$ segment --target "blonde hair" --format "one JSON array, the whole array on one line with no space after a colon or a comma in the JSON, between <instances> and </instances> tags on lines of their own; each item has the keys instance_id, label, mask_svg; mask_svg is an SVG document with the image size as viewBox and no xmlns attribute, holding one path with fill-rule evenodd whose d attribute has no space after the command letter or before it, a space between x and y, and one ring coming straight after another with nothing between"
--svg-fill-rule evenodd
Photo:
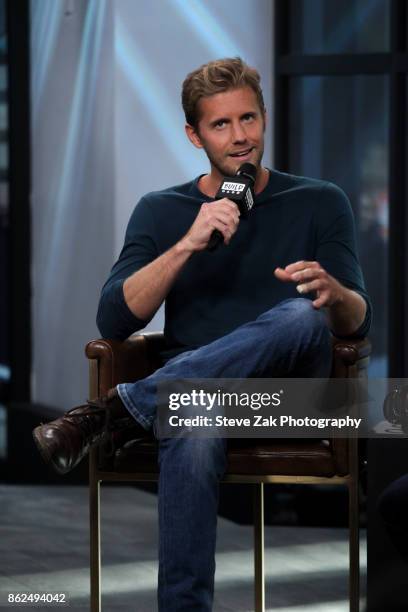
<instances>
[{"instance_id":1,"label":"blonde hair","mask_svg":"<svg viewBox=\"0 0 408 612\"><path fill-rule=\"evenodd\" d=\"M209 96L232 89L243 87L250 87L255 92L260 109L263 113L265 108L262 91L260 84L260 75L256 69L247 65L240 57L215 60L201 66L197 69L187 75L182 86L182 104L187 123L196 129L200 118L198 110L198 104L201 98Z\"/></svg>"}]
</instances>

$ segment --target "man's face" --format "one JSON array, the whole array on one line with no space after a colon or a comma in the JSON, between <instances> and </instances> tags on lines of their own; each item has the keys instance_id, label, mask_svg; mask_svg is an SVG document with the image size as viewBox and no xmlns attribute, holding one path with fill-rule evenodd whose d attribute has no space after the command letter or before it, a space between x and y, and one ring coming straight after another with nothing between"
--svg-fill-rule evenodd
<instances>
[{"instance_id":1,"label":"man's face","mask_svg":"<svg viewBox=\"0 0 408 612\"><path fill-rule=\"evenodd\" d=\"M204 149L210 161L213 175L218 178L230 175L234 175L243 162L249 162L259 167L263 155L264 147L265 114L259 107L255 92L249 87L243 87L202 98L199 102L199 113L200 119L196 130L186 125L187 135L195 146Z\"/></svg>"}]
</instances>

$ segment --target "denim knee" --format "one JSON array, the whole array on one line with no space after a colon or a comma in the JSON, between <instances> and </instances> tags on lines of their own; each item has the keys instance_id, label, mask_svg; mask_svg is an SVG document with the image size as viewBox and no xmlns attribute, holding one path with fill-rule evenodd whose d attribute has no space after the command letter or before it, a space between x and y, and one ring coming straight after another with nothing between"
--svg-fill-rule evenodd
<instances>
[{"instance_id":1,"label":"denim knee","mask_svg":"<svg viewBox=\"0 0 408 612\"><path fill-rule=\"evenodd\" d=\"M277 309L279 310L280 320L285 322L292 327L294 325L304 328L316 333L329 332L326 315L323 309L315 309L310 299L298 297L300 298L292 298L285 300L263 314L258 319L267 319L276 315Z\"/></svg>"},{"instance_id":2,"label":"denim knee","mask_svg":"<svg viewBox=\"0 0 408 612\"><path fill-rule=\"evenodd\" d=\"M316 309L313 305L311 300L304 298L296 298L290 301L290 306L293 311L294 318L305 327L316 334L323 333L327 333L329 336L329 329L326 315L324 309Z\"/></svg>"},{"instance_id":3,"label":"denim knee","mask_svg":"<svg viewBox=\"0 0 408 612\"><path fill-rule=\"evenodd\" d=\"M226 440L218 437L210 438L181 437L179 438L168 438L160 441L159 452L159 464L161 469L164 461L170 461L174 468L181 468L186 476L197 478L214 475L221 479L226 469L226 455L227 449Z\"/></svg>"}]
</instances>

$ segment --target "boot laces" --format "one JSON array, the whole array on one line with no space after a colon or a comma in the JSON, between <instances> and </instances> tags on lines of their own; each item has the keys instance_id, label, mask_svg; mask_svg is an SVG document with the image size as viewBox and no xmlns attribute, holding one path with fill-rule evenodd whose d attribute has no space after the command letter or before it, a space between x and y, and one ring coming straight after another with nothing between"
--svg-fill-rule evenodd
<instances>
[{"instance_id":1,"label":"boot laces","mask_svg":"<svg viewBox=\"0 0 408 612\"><path fill-rule=\"evenodd\" d=\"M99 398L95 400L87 400L87 406L79 413L75 413L76 408L69 410L66 414L71 421L74 420L76 424L86 438L91 437L97 433L102 433L106 443L105 453L109 455L113 454L115 447L112 432L121 430L129 427L132 421L131 417L113 418L110 409L104 405L107 398Z\"/></svg>"},{"instance_id":2,"label":"boot laces","mask_svg":"<svg viewBox=\"0 0 408 612\"><path fill-rule=\"evenodd\" d=\"M90 408L88 412L85 408L81 413L75 413L76 408L71 409L66 413L66 417L78 427L86 438L92 436L96 433L98 433L103 429L107 432L109 420L109 411L102 407L96 402L88 402L89 408Z\"/></svg>"}]
</instances>

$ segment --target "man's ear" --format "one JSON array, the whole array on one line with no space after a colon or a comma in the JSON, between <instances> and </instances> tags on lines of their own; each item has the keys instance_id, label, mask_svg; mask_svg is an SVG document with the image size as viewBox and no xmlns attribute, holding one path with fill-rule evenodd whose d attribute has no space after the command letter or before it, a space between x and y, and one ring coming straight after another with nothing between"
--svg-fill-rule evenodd
<instances>
[{"instance_id":1,"label":"man's ear","mask_svg":"<svg viewBox=\"0 0 408 612\"><path fill-rule=\"evenodd\" d=\"M203 144L202 143L199 135L197 131L194 127L189 124L185 124L185 129L187 136L192 144L196 147L199 148L203 148Z\"/></svg>"}]
</instances>

